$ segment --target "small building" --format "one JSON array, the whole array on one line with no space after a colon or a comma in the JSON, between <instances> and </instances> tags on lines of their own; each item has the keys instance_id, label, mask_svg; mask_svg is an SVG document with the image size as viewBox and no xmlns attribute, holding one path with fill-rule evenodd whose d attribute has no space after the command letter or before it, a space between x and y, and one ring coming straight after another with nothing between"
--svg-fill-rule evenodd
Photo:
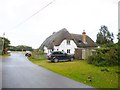
<instances>
[{"instance_id":1,"label":"small building","mask_svg":"<svg viewBox=\"0 0 120 90\"><path fill-rule=\"evenodd\" d=\"M39 49L43 51L48 54L52 51L58 51L56 50L60 51L63 51L69 54L75 54L75 57L78 59L85 59L85 52L88 48L89 50L92 49L96 48L96 44L88 35L87 36L85 31L84 30L81 36L81 34L77 34L69 33L66 28L63 28L63 29L57 32L55 32L46 39L41 45Z\"/></svg>"}]
</instances>

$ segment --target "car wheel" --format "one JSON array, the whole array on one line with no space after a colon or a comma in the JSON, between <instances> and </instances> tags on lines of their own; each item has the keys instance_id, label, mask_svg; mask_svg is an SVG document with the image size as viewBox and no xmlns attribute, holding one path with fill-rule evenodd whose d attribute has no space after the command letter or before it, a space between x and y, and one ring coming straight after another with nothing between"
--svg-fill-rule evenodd
<instances>
[{"instance_id":1,"label":"car wheel","mask_svg":"<svg viewBox=\"0 0 120 90\"><path fill-rule=\"evenodd\" d=\"M29 55L27 54L26 52L25 56Z\"/></svg>"},{"instance_id":2,"label":"car wheel","mask_svg":"<svg viewBox=\"0 0 120 90\"><path fill-rule=\"evenodd\" d=\"M57 57L56 59L55 57L54 62L57 63L58 61Z\"/></svg>"},{"instance_id":3,"label":"car wheel","mask_svg":"<svg viewBox=\"0 0 120 90\"><path fill-rule=\"evenodd\" d=\"M73 61L74 59L75 58L70 58L70 61Z\"/></svg>"},{"instance_id":4,"label":"car wheel","mask_svg":"<svg viewBox=\"0 0 120 90\"><path fill-rule=\"evenodd\" d=\"M32 54L28 54L28 57L32 56L30 55Z\"/></svg>"}]
</instances>

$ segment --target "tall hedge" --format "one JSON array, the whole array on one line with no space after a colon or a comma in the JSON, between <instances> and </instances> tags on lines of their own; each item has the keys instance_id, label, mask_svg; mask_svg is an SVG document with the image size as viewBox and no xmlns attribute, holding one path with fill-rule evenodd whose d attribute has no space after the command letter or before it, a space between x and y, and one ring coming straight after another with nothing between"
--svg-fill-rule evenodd
<instances>
[{"instance_id":1,"label":"tall hedge","mask_svg":"<svg viewBox=\"0 0 120 90\"><path fill-rule=\"evenodd\" d=\"M88 57L87 61L89 64L93 64L97 66L111 66L120 64L120 62L118 58L118 49L116 48L105 48L103 49L97 49L96 54L93 55Z\"/></svg>"}]
</instances>

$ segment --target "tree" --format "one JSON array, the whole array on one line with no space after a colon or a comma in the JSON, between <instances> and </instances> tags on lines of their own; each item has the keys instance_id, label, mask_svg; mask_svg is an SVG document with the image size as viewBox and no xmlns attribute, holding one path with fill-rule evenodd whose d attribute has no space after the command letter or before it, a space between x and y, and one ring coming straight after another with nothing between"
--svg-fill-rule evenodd
<instances>
[{"instance_id":1,"label":"tree","mask_svg":"<svg viewBox=\"0 0 120 90\"><path fill-rule=\"evenodd\" d=\"M118 52L118 56L119 64L120 66L120 30L119 28L118 36L117 40L118 38L118 44L117 42L118 48L117 46Z\"/></svg>"},{"instance_id":2,"label":"tree","mask_svg":"<svg viewBox=\"0 0 120 90\"><path fill-rule=\"evenodd\" d=\"M17 47L16 45L16 50L19 51L27 51L25 50L32 51L33 50L32 47L24 45L18 45Z\"/></svg>"},{"instance_id":3,"label":"tree","mask_svg":"<svg viewBox=\"0 0 120 90\"><path fill-rule=\"evenodd\" d=\"M114 36L112 32L111 34L108 30L107 26L103 25L104 26L100 26L102 27L98 30L100 30L97 35L96 43L100 45L105 44L113 43Z\"/></svg>"},{"instance_id":4,"label":"tree","mask_svg":"<svg viewBox=\"0 0 120 90\"><path fill-rule=\"evenodd\" d=\"M118 43L120 46L120 30L119 28L118 35L116 36L118 36L117 40L118 38Z\"/></svg>"},{"instance_id":5,"label":"tree","mask_svg":"<svg viewBox=\"0 0 120 90\"><path fill-rule=\"evenodd\" d=\"M2 54L5 54L5 49L9 47L10 43L10 39L9 41L8 39L4 37L0 37L1 39L1 44L2 42L1 46L2 44L2 50L3 50Z\"/></svg>"}]
</instances>

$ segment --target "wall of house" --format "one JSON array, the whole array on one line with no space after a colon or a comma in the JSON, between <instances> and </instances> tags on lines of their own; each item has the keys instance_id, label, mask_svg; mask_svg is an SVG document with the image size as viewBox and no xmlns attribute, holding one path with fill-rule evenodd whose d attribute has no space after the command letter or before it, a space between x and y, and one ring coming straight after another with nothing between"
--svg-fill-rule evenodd
<instances>
[{"instance_id":1,"label":"wall of house","mask_svg":"<svg viewBox=\"0 0 120 90\"><path fill-rule=\"evenodd\" d=\"M58 46L54 46L54 50L57 51L57 50L62 51L62 50L66 52L67 53L74 54L75 48L77 48L77 47L73 40L72 41L71 39L69 44L67 44L67 40L63 40L61 44ZM69 53L69 51L70 51L70 52Z\"/></svg>"},{"instance_id":2,"label":"wall of house","mask_svg":"<svg viewBox=\"0 0 120 90\"><path fill-rule=\"evenodd\" d=\"M51 49L47 49L47 47L44 47L44 53L47 53L48 56L50 54L52 50Z\"/></svg>"}]
</instances>

